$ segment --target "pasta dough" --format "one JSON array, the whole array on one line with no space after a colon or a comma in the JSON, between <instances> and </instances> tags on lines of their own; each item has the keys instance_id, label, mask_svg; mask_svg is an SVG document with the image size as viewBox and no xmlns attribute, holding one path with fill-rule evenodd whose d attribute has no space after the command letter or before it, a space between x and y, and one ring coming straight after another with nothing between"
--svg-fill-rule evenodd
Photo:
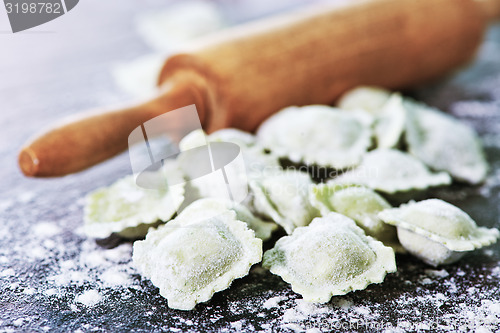
<instances>
[{"instance_id":1,"label":"pasta dough","mask_svg":"<svg viewBox=\"0 0 500 333\"><path fill-rule=\"evenodd\" d=\"M247 223L248 227L254 231L256 236L264 241L268 240L273 232L277 229L277 224L270 222L265 222L259 218L255 217L246 207L241 204L227 200L215 198L206 198L195 201L183 210L176 219L177 223L187 224L196 223L204 220L210 217L216 216L225 212L234 211L238 220Z\"/></svg>"},{"instance_id":2,"label":"pasta dough","mask_svg":"<svg viewBox=\"0 0 500 333\"><path fill-rule=\"evenodd\" d=\"M406 102L405 106L410 110L407 124L406 137L410 153L420 159L432 169L448 172L455 179L473 184L481 183L486 178L488 167L480 141L473 129L450 116L424 105L413 102Z\"/></svg>"},{"instance_id":3,"label":"pasta dough","mask_svg":"<svg viewBox=\"0 0 500 333\"><path fill-rule=\"evenodd\" d=\"M435 266L454 262L461 258L466 252L495 243L500 233L497 229L490 229L483 227L478 227L474 221L465 212L450 204L438 199L430 199L418 202L412 202L399 208L384 210L378 216L386 223L397 226L399 239L401 243L407 250L427 263Z\"/></svg>"},{"instance_id":4,"label":"pasta dough","mask_svg":"<svg viewBox=\"0 0 500 333\"><path fill-rule=\"evenodd\" d=\"M157 172L146 172L141 176L163 181L174 184L161 189L146 189L139 187L136 183L133 175L127 176L119 180L109 187L99 189L87 195L84 211L84 232L88 237L104 238L115 232L125 238L143 238L150 227L158 225L159 221L165 222L171 219L181 205L184 199L184 188L183 177L175 162L169 161Z\"/></svg>"},{"instance_id":5,"label":"pasta dough","mask_svg":"<svg viewBox=\"0 0 500 333\"><path fill-rule=\"evenodd\" d=\"M361 164L355 169L343 174L329 182L337 184L353 184L362 185L372 189L391 194L398 192L414 190L422 190L436 186L447 185L451 183L451 178L446 172L435 173L431 173L425 165L411 155L392 149L376 149L366 154Z\"/></svg>"},{"instance_id":6,"label":"pasta dough","mask_svg":"<svg viewBox=\"0 0 500 333\"><path fill-rule=\"evenodd\" d=\"M314 217L319 216L319 211L311 205L308 199L308 191L312 181L307 173L291 170L286 170L280 173L263 177L250 182L250 187L254 196L254 206L257 212L271 219L283 227L289 235L296 227L308 225Z\"/></svg>"},{"instance_id":7,"label":"pasta dough","mask_svg":"<svg viewBox=\"0 0 500 333\"><path fill-rule=\"evenodd\" d=\"M379 87L364 86L360 86L346 92L339 100L337 104L338 107L345 110L358 110L360 109L376 114L382 109L389 99L391 94L389 91Z\"/></svg>"},{"instance_id":8,"label":"pasta dough","mask_svg":"<svg viewBox=\"0 0 500 333\"><path fill-rule=\"evenodd\" d=\"M250 176L256 177L263 173L271 173L277 170L281 170L278 157L270 153L266 152L264 148L258 144L256 138L252 134L236 129L228 128L219 130L207 136L203 130L195 130L182 139L179 145L181 150L183 151L200 146L205 145L209 142L230 142L239 145L245 162L246 169Z\"/></svg>"},{"instance_id":9,"label":"pasta dough","mask_svg":"<svg viewBox=\"0 0 500 333\"><path fill-rule=\"evenodd\" d=\"M363 110L368 112L374 116L373 130L378 148L392 148L397 146L404 131L406 123L406 109L403 104L403 97L398 93L391 93L385 89L374 87L361 86L353 89L344 94L340 99L338 103L338 108L351 112L357 110Z\"/></svg>"},{"instance_id":10,"label":"pasta dough","mask_svg":"<svg viewBox=\"0 0 500 333\"><path fill-rule=\"evenodd\" d=\"M403 104L403 99L401 95L396 93L391 95L391 96L384 105L377 116L374 123L374 132L378 148L393 148L398 145L404 132L406 123L406 109Z\"/></svg>"},{"instance_id":11,"label":"pasta dough","mask_svg":"<svg viewBox=\"0 0 500 333\"><path fill-rule=\"evenodd\" d=\"M232 128L225 128L214 132L208 136L209 141L214 142L230 142L238 144L241 147L250 147L256 145L257 143L255 136L247 132L238 129Z\"/></svg>"},{"instance_id":12,"label":"pasta dough","mask_svg":"<svg viewBox=\"0 0 500 333\"><path fill-rule=\"evenodd\" d=\"M263 266L269 269L274 274L281 276L283 280L291 284L292 289L303 296L305 301L324 303L329 301L332 296L345 294L351 291L365 289L370 283L381 283L388 272L396 272L396 267L394 251L390 247L386 247L380 242L368 236L349 218L336 213L330 213L322 218L315 218L309 226L297 228L291 236L284 237L277 241L275 247L264 254Z\"/></svg>"},{"instance_id":13,"label":"pasta dough","mask_svg":"<svg viewBox=\"0 0 500 333\"><path fill-rule=\"evenodd\" d=\"M267 174L272 174L282 170L277 156L266 152L263 147L256 143L255 137L249 133L234 129L224 129L215 132L207 136L203 130L195 130L182 139L179 145L181 150L184 151L205 145L209 142L228 142L236 144L239 146L243 160L242 164L234 163L230 170L234 178L237 179L239 184L247 184L249 179L259 178ZM189 193L189 202L202 198L220 197L221 193L226 193L226 180L218 173L212 173L199 177L191 179L188 187ZM182 154L179 158L182 165L184 163ZM188 163L192 168L192 161L189 159Z\"/></svg>"},{"instance_id":14,"label":"pasta dough","mask_svg":"<svg viewBox=\"0 0 500 333\"><path fill-rule=\"evenodd\" d=\"M261 261L262 255L262 241L254 236L253 231L249 230L244 222L237 221L235 211L229 211L202 221L196 222L192 221L185 225L180 221L175 220L169 223L149 232L144 241L138 241L134 243L133 252L133 262L145 277L150 278L153 284L160 289L160 294L167 299L170 308L185 310L193 309L196 304L208 301L214 293L228 288L233 280L247 275L251 266Z\"/></svg>"},{"instance_id":15,"label":"pasta dough","mask_svg":"<svg viewBox=\"0 0 500 333\"><path fill-rule=\"evenodd\" d=\"M313 185L310 189L310 200L312 205L320 210L321 214L325 216L331 212L336 212L346 216L354 220L358 226L362 228L366 234L373 237L396 250L401 251L401 246L397 239L396 228L381 221L377 214L383 210L391 208L391 205L382 197L372 190L364 187L352 186L340 186L332 184Z\"/></svg>"},{"instance_id":16,"label":"pasta dough","mask_svg":"<svg viewBox=\"0 0 500 333\"><path fill-rule=\"evenodd\" d=\"M371 132L370 127L372 119L369 115L361 111L348 113L328 106L320 105L310 105L312 106L286 108L266 120L259 128L257 134L258 142L275 154L281 157L285 157L296 163L302 162L311 165L327 166L337 169L343 169L357 165L371 144Z\"/></svg>"}]
</instances>

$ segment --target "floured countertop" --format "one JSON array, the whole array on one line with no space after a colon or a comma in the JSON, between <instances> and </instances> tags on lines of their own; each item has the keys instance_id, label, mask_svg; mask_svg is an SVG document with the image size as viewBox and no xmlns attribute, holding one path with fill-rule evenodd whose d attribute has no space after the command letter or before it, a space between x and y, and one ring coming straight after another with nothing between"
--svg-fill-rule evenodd
<instances>
[{"instance_id":1,"label":"floured countertop","mask_svg":"<svg viewBox=\"0 0 500 333\"><path fill-rule=\"evenodd\" d=\"M16 166L16 154L23 141L42 126L64 115L94 106L112 104L128 98L116 88L108 69L115 59L126 61L147 53L148 49L134 32L134 26L123 19L133 14L135 4L127 4L115 26L117 39L108 45L96 43L89 47L87 56L64 49L60 56L39 61L60 74L50 74L7 62L0 63L0 71L6 75L0 86L0 122L2 126L0 148L2 159L0 205L0 331L106 331L152 330L189 331L303 331L314 332L338 330L353 331L389 331L402 332L410 330L495 332L500 329L500 244L475 252L453 265L433 268L409 256L397 256L398 272L387 276L383 284L338 297L324 305L305 303L285 282L258 266L253 267L249 276L235 281L230 289L216 294L210 302L198 305L193 311L171 310L150 281L141 278L131 263L131 243L112 239L100 244L82 234L83 196L97 187L107 185L130 172L128 156L124 154L82 173L58 179L27 179L22 177ZM408 92L415 97L451 113L474 127L483 139L491 170L485 185L478 187L459 185L428 194L453 203L467 212L481 226L500 228L500 24L490 29L475 63L448 80ZM84 25L84 18L94 14L95 2L85 7L74 9L73 25L81 24L86 30L79 33L99 33L103 26ZM45 34L23 36L33 41L31 47L45 43ZM79 32L75 30L72 35L59 33L55 38L76 42ZM116 0L103 5L102 12L122 2ZM81 66L71 67L81 59Z\"/></svg>"}]
</instances>

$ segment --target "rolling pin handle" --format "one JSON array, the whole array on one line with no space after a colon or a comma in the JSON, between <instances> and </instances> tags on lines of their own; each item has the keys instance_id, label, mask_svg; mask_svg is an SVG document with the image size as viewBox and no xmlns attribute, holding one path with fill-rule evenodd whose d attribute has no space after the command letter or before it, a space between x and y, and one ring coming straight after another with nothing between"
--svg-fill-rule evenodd
<instances>
[{"instance_id":1,"label":"rolling pin handle","mask_svg":"<svg viewBox=\"0 0 500 333\"><path fill-rule=\"evenodd\" d=\"M158 95L149 101L130 107L104 111L100 110L81 113L68 118L41 133L24 145L18 156L18 164L24 175L31 177L51 177L65 175L80 171L105 160L127 149L129 135L134 129L150 119L167 112L192 104L196 105L202 126L205 118L204 103L195 87L186 83L165 83L160 87ZM183 126L182 115L174 118L168 125L174 133Z\"/></svg>"},{"instance_id":2,"label":"rolling pin handle","mask_svg":"<svg viewBox=\"0 0 500 333\"><path fill-rule=\"evenodd\" d=\"M500 19L500 0L475 0L478 5L479 5L482 12L488 22L492 22L497 21Z\"/></svg>"}]
</instances>

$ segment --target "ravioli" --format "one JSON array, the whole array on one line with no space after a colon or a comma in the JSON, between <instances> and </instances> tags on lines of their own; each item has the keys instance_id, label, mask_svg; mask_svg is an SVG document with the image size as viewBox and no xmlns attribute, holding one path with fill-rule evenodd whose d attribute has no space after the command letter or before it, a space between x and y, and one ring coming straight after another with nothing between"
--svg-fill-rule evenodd
<instances>
[{"instance_id":1,"label":"ravioli","mask_svg":"<svg viewBox=\"0 0 500 333\"><path fill-rule=\"evenodd\" d=\"M378 148L394 148L398 145L405 130L406 122L406 109L403 104L403 97L398 93L393 93L377 114L374 124L374 132Z\"/></svg>"},{"instance_id":2,"label":"ravioli","mask_svg":"<svg viewBox=\"0 0 500 333\"><path fill-rule=\"evenodd\" d=\"M302 295L305 301L323 303L328 302L332 296L345 294L352 291L365 289L369 284L382 282L387 273L396 272L396 267L394 251L380 242L365 234L350 218L336 213L330 213L322 218L315 218L309 226L297 228L291 236L286 236L278 240L274 248L265 252L262 265L274 274L278 275L285 281L291 284L292 290Z\"/></svg>"},{"instance_id":3,"label":"ravioli","mask_svg":"<svg viewBox=\"0 0 500 333\"><path fill-rule=\"evenodd\" d=\"M319 210L324 217L331 212L336 212L346 216L354 220L358 226L362 228L366 234L375 238L381 241L387 246L393 247L393 249L401 252L401 246L397 239L396 228L381 221L377 214L386 209L392 208L388 202L378 194L372 190L364 187L354 186L340 186L332 184L321 184L311 186L310 191L310 198L311 204Z\"/></svg>"},{"instance_id":4,"label":"ravioli","mask_svg":"<svg viewBox=\"0 0 500 333\"><path fill-rule=\"evenodd\" d=\"M257 134L258 142L277 156L287 158L293 162L343 169L357 165L361 161L362 157L371 145L371 132L370 127L373 117L363 112L343 112L338 109L323 105L313 105L301 107L290 107L286 108L267 119L259 128Z\"/></svg>"},{"instance_id":5,"label":"ravioli","mask_svg":"<svg viewBox=\"0 0 500 333\"><path fill-rule=\"evenodd\" d=\"M254 231L256 236L264 241L268 240L273 232L277 229L277 225L272 222L265 222L259 218L255 217L250 211L250 210L243 205L233 201L216 198L204 198L193 202L182 211L176 219L177 222L185 225L202 221L210 217L216 216L225 212L232 211L236 212L236 218L240 221L247 223L248 227Z\"/></svg>"},{"instance_id":6,"label":"ravioli","mask_svg":"<svg viewBox=\"0 0 500 333\"><path fill-rule=\"evenodd\" d=\"M182 152L183 151L207 144L207 142L229 142L237 144L241 149L247 171L251 175L255 174L257 175L266 172L270 173L277 170L281 170L281 168L278 157L265 151L265 148L258 144L257 139L252 134L233 128L226 128L214 132L207 136L203 130L195 130L182 139L179 145Z\"/></svg>"},{"instance_id":7,"label":"ravioli","mask_svg":"<svg viewBox=\"0 0 500 333\"><path fill-rule=\"evenodd\" d=\"M414 157L406 153L392 149L376 149L366 154L361 164L354 170L347 172L332 180L328 183L341 184L351 184L362 185L372 189L390 194L415 190L424 190L430 187L446 185L451 184L451 178L446 172L433 173L420 161Z\"/></svg>"},{"instance_id":8,"label":"ravioli","mask_svg":"<svg viewBox=\"0 0 500 333\"><path fill-rule=\"evenodd\" d=\"M246 223L236 220L236 212L230 211L202 221L191 222L187 225L175 220L148 233L145 240L135 242L133 248L133 262L144 277L151 279L152 283L160 289L160 294L167 299L169 308L184 310L191 310L199 303L208 301L214 293L228 288L233 280L247 275L251 266L261 261L262 255L262 241L254 236L254 232L248 229Z\"/></svg>"},{"instance_id":9,"label":"ravioli","mask_svg":"<svg viewBox=\"0 0 500 333\"><path fill-rule=\"evenodd\" d=\"M499 236L499 230L478 227L474 221L462 210L450 204L439 199L429 199L418 202L412 202L397 208L385 210L379 213L379 217L386 223L397 226L399 240L406 250L432 266L452 263L460 259L465 253L495 243Z\"/></svg>"},{"instance_id":10,"label":"ravioli","mask_svg":"<svg viewBox=\"0 0 500 333\"><path fill-rule=\"evenodd\" d=\"M432 169L447 172L455 179L472 184L478 184L485 180L488 170L488 165L486 161L480 140L474 130L451 116L425 105L414 102L406 102L405 106L409 110L409 114L406 131L406 139L410 153L417 157Z\"/></svg>"},{"instance_id":11,"label":"ravioli","mask_svg":"<svg viewBox=\"0 0 500 333\"><path fill-rule=\"evenodd\" d=\"M282 170L278 156L265 151L265 148L258 143L255 136L247 132L232 128L226 128L214 132L208 136L209 142L231 142L239 145L242 150L242 153L249 179L259 177L263 174L267 173L270 174Z\"/></svg>"},{"instance_id":12,"label":"ravioli","mask_svg":"<svg viewBox=\"0 0 500 333\"><path fill-rule=\"evenodd\" d=\"M227 193L227 187L226 183L229 181L243 185L248 183L248 179L258 178L266 174L272 174L282 170L278 157L272 154L265 152L265 149L256 143L255 137L249 133L234 129L222 129L207 136L203 130L195 130L182 139L179 145L181 151L186 151L198 147L203 146L211 142L230 142L238 145L240 149L242 159L240 164L240 155L231 166L230 172L233 179L227 179L220 173L210 173L203 176L190 179L190 183L188 188L189 192L190 202L201 198L220 197L221 193ZM183 158L182 154L179 158L183 164ZM188 164L192 167L192 163L189 159Z\"/></svg>"},{"instance_id":13,"label":"ravioli","mask_svg":"<svg viewBox=\"0 0 500 333\"><path fill-rule=\"evenodd\" d=\"M166 222L176 213L184 200L184 188L183 177L175 162L169 161L159 171L143 173L142 177L148 177L152 179L165 181L171 185L158 189L147 189L137 186L133 175L127 176L119 180L107 188L101 188L87 195L84 211L84 232L88 237L103 238L108 237L111 233L116 233L125 238L135 239L144 237L150 227L158 225L161 221Z\"/></svg>"},{"instance_id":14,"label":"ravioli","mask_svg":"<svg viewBox=\"0 0 500 333\"><path fill-rule=\"evenodd\" d=\"M360 86L346 92L339 100L337 104L338 107L345 110L364 110L377 115L390 98L391 94L389 91L379 87L365 86Z\"/></svg>"},{"instance_id":15,"label":"ravioli","mask_svg":"<svg viewBox=\"0 0 500 333\"><path fill-rule=\"evenodd\" d=\"M238 144L241 147L250 147L256 145L257 143L256 137L250 133L234 128L224 128L226 129L221 129L212 133L208 137L209 141L214 142L230 142Z\"/></svg>"},{"instance_id":16,"label":"ravioli","mask_svg":"<svg viewBox=\"0 0 500 333\"><path fill-rule=\"evenodd\" d=\"M250 181L250 187L254 197L253 202L254 207L257 212L271 219L283 227L289 235L296 227L308 225L314 217L319 216L319 211L310 204L308 197L309 186L313 184L307 173L293 170L285 170L285 171L272 175L265 176L261 178Z\"/></svg>"},{"instance_id":17,"label":"ravioli","mask_svg":"<svg viewBox=\"0 0 500 333\"><path fill-rule=\"evenodd\" d=\"M195 130L187 134L179 143L179 147L181 151L185 151L199 146L205 145L209 142L231 142L237 144L241 147L244 148L252 146L256 144L256 138L252 134L237 129L231 128L227 128L216 131L209 135L207 135L202 129Z\"/></svg>"},{"instance_id":18,"label":"ravioli","mask_svg":"<svg viewBox=\"0 0 500 333\"><path fill-rule=\"evenodd\" d=\"M208 144L208 140L207 135L203 130L199 129L193 131L189 133L181 139L179 143L179 147L180 151L185 151Z\"/></svg>"}]
</instances>

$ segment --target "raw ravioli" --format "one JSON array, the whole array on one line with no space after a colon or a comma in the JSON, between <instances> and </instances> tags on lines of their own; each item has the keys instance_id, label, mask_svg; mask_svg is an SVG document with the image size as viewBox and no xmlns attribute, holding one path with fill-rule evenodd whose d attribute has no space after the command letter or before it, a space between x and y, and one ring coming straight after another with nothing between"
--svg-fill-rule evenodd
<instances>
[{"instance_id":1,"label":"raw ravioli","mask_svg":"<svg viewBox=\"0 0 500 333\"><path fill-rule=\"evenodd\" d=\"M283 280L291 284L293 290L303 296L305 301L324 303L329 301L332 296L345 294L351 291L365 289L369 284L382 282L387 273L396 271L396 267L394 251L380 242L365 234L350 218L336 213L330 213L322 218L315 218L309 226L297 228L291 236L286 236L278 240L274 248L265 252L263 260L263 266L269 269L274 274L281 276Z\"/></svg>"},{"instance_id":2,"label":"raw ravioli","mask_svg":"<svg viewBox=\"0 0 500 333\"><path fill-rule=\"evenodd\" d=\"M331 212L336 212L346 216L354 220L358 226L362 228L366 234L375 238L383 242L386 246L390 246L394 249L400 251L401 247L397 239L396 228L381 221L377 214L383 210L392 208L388 202L378 194L372 190L364 187L354 186L342 186L331 184L313 185L310 189L310 200L312 205L320 210L321 214L325 216Z\"/></svg>"},{"instance_id":3,"label":"raw ravioli","mask_svg":"<svg viewBox=\"0 0 500 333\"><path fill-rule=\"evenodd\" d=\"M252 134L237 129L231 128L225 128L227 129L222 129L212 133L213 134L207 135L202 129L195 130L186 135L179 143L180 150L183 151L207 144L207 142L230 142L235 143L244 148L252 146L256 144L256 138Z\"/></svg>"},{"instance_id":4,"label":"raw ravioli","mask_svg":"<svg viewBox=\"0 0 500 333\"><path fill-rule=\"evenodd\" d=\"M276 155L287 158L294 162L342 169L358 165L364 154L371 145L371 127L372 117L362 111L356 112L343 112L338 109L323 105L313 105L301 107L292 107L286 108L267 119L260 127L257 133L258 141Z\"/></svg>"},{"instance_id":5,"label":"raw ravioli","mask_svg":"<svg viewBox=\"0 0 500 333\"><path fill-rule=\"evenodd\" d=\"M337 104L338 107L345 110L364 110L376 114L380 111L389 99L391 94L389 91L382 88L376 87L365 86L361 86L350 90L343 95L339 100Z\"/></svg>"},{"instance_id":6,"label":"raw ravioli","mask_svg":"<svg viewBox=\"0 0 500 333\"><path fill-rule=\"evenodd\" d=\"M406 153L397 150L389 149L376 149L366 154L361 164L355 169L343 174L329 182L337 184L353 184L362 185L372 189L391 194L398 192L417 190L423 190L432 187L451 184L451 177L446 172L431 173L425 165L414 157Z\"/></svg>"},{"instance_id":7,"label":"raw ravioli","mask_svg":"<svg viewBox=\"0 0 500 333\"><path fill-rule=\"evenodd\" d=\"M127 176L119 180L107 188L101 188L87 195L84 211L84 231L88 237L104 238L113 233L117 233L122 237L134 239L144 237L151 226L155 226L161 221L169 221L181 205L184 199L184 186L182 174L173 161L165 164L163 168L155 172L145 172L142 176L165 181L172 184L162 189L146 189L139 187L136 183L133 175Z\"/></svg>"},{"instance_id":8,"label":"raw ravioli","mask_svg":"<svg viewBox=\"0 0 500 333\"><path fill-rule=\"evenodd\" d=\"M190 133L182 139L179 145L181 152L177 159L178 163L186 174L188 181L186 188L186 197L185 206L200 198L222 198L242 202L248 196L248 182L246 168L241 147L236 144L228 142L220 142L214 143L210 142L204 131L200 129Z\"/></svg>"},{"instance_id":9,"label":"raw ravioli","mask_svg":"<svg viewBox=\"0 0 500 333\"><path fill-rule=\"evenodd\" d=\"M237 220L235 212L229 211L208 219L184 225L181 221L175 220L148 233L145 240L135 242L133 249L133 262L144 276L151 279L152 283L160 289L160 294L167 299L170 308L185 310L191 310L199 303L208 301L214 293L228 288L233 280L247 275L251 266L261 261L262 255L262 241L254 236L254 232L247 228L246 223Z\"/></svg>"},{"instance_id":10,"label":"raw ravioli","mask_svg":"<svg viewBox=\"0 0 500 333\"><path fill-rule=\"evenodd\" d=\"M209 142L231 142L237 144L241 147L245 164L249 178L257 178L267 174L271 174L282 171L278 156L271 153L258 143L255 136L247 132L232 128L226 128L214 132L208 136Z\"/></svg>"},{"instance_id":11,"label":"raw ravioli","mask_svg":"<svg viewBox=\"0 0 500 333\"><path fill-rule=\"evenodd\" d=\"M272 174L282 170L277 156L267 153L264 148L257 144L254 136L249 133L234 129L224 129L215 132L207 136L203 130L195 130L182 139L180 143L180 149L184 151L201 146L205 145L209 142L228 142L236 144L240 147L242 161L240 164L240 156L230 168L233 184L236 178L238 184L247 184L248 179L258 178L266 174ZM225 178L219 173L212 173L190 180L189 192L190 202L200 198L221 197L221 193L227 192L227 187L226 182L231 180ZM183 157L181 154L179 163L183 164ZM190 166L193 163L188 161Z\"/></svg>"},{"instance_id":12,"label":"raw ravioli","mask_svg":"<svg viewBox=\"0 0 500 333\"><path fill-rule=\"evenodd\" d=\"M257 212L271 219L283 227L289 235L296 227L308 225L314 217L319 216L319 211L310 204L308 197L309 186L313 184L307 173L291 170L286 170L277 174L250 181L250 187L254 196L254 207Z\"/></svg>"},{"instance_id":13,"label":"raw ravioli","mask_svg":"<svg viewBox=\"0 0 500 333\"><path fill-rule=\"evenodd\" d=\"M404 133L406 122L406 109L403 104L403 99L401 95L396 93L389 98L375 118L374 127L374 132L378 148L395 148L399 143L403 133Z\"/></svg>"},{"instance_id":14,"label":"raw ravioli","mask_svg":"<svg viewBox=\"0 0 500 333\"><path fill-rule=\"evenodd\" d=\"M259 218L255 217L246 207L233 201L215 198L205 198L193 202L182 211L176 219L177 222L185 225L199 222L211 217L230 211L234 211L238 220L247 223L248 227L254 231L256 236L264 241L269 239L273 231L277 230L277 225L272 222L265 222Z\"/></svg>"},{"instance_id":15,"label":"raw ravioli","mask_svg":"<svg viewBox=\"0 0 500 333\"><path fill-rule=\"evenodd\" d=\"M214 132L209 135L208 136L209 141L214 142L230 142L238 144L241 147L248 147L256 145L257 143L256 137L250 133L238 129L232 128L226 128Z\"/></svg>"},{"instance_id":16,"label":"raw ravioli","mask_svg":"<svg viewBox=\"0 0 500 333\"><path fill-rule=\"evenodd\" d=\"M229 142L234 143L240 146L247 170L250 175L266 172L272 173L274 171L281 170L278 157L265 151L264 147L260 146L257 142L256 137L247 132L232 128L227 128L214 132L210 135L206 135L203 130L196 130L190 133L180 141L180 149L183 151L200 146L205 145L209 142Z\"/></svg>"},{"instance_id":17,"label":"raw ravioli","mask_svg":"<svg viewBox=\"0 0 500 333\"><path fill-rule=\"evenodd\" d=\"M474 130L451 116L425 105L414 102L406 102L405 105L409 111L406 133L406 139L408 144L409 152L421 160L432 169L447 172L455 179L473 184L484 182L488 171L488 167L480 141Z\"/></svg>"},{"instance_id":18,"label":"raw ravioli","mask_svg":"<svg viewBox=\"0 0 500 333\"><path fill-rule=\"evenodd\" d=\"M397 226L399 239L401 243L408 251L421 259L425 262L435 266L454 262L461 258L465 253L494 243L499 236L499 230L478 227L474 221L462 210L450 204L438 199L429 199L418 202L412 202L397 208L385 210L379 213L379 217L386 223Z\"/></svg>"},{"instance_id":19,"label":"raw ravioli","mask_svg":"<svg viewBox=\"0 0 500 333\"><path fill-rule=\"evenodd\" d=\"M179 147L180 151L185 151L196 148L197 147L205 145L208 143L208 139L206 134L203 130L199 129L200 130L195 130L189 133L181 139L179 143Z\"/></svg>"},{"instance_id":20,"label":"raw ravioli","mask_svg":"<svg viewBox=\"0 0 500 333\"><path fill-rule=\"evenodd\" d=\"M211 142L231 142L240 145L248 175L249 179L261 177L266 174L272 174L276 172L280 172L282 169L277 156L265 151L265 148L258 143L256 137L246 132L231 128L223 129L212 133L208 137Z\"/></svg>"}]
</instances>

